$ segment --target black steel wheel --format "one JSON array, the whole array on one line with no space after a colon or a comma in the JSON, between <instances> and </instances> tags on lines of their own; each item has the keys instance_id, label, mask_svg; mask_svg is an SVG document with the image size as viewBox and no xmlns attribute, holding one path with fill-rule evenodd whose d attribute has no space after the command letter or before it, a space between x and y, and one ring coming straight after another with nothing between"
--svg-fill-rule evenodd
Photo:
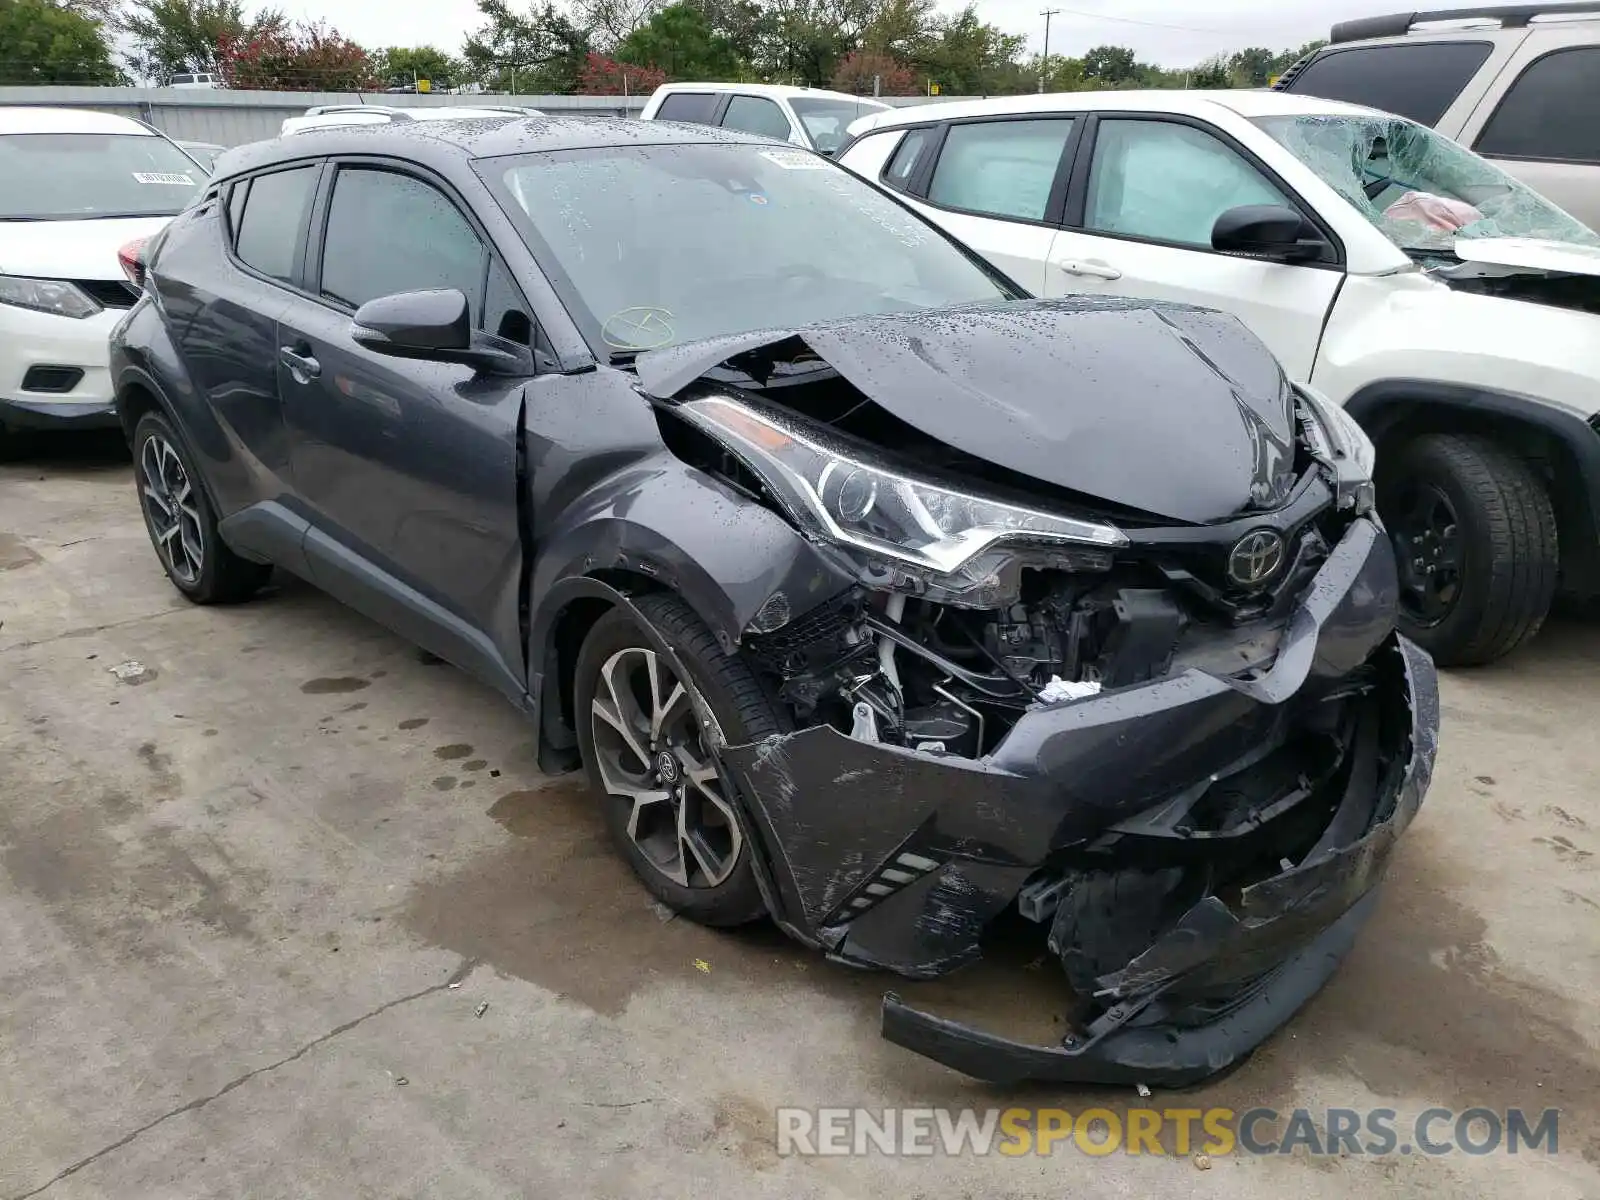
<instances>
[{"instance_id":1,"label":"black steel wheel","mask_svg":"<svg viewBox=\"0 0 1600 1200\"><path fill-rule=\"evenodd\" d=\"M1556 518L1545 483L1528 462L1481 437L1430 433L1403 444L1387 463L1380 463L1379 508L1394 545L1400 588L1399 627L1444 666L1484 664L1501 657L1535 635L1545 619L1556 591L1559 562Z\"/></svg>"}]
</instances>

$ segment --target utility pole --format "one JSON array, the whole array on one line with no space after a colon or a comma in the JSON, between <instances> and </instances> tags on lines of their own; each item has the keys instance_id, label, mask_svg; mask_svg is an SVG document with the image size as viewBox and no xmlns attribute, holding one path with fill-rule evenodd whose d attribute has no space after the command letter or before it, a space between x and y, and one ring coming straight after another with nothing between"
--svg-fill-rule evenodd
<instances>
[{"instance_id":1,"label":"utility pole","mask_svg":"<svg viewBox=\"0 0 1600 1200\"><path fill-rule=\"evenodd\" d=\"M1045 20L1044 42L1038 89L1039 93L1043 94L1045 90L1045 80L1048 72L1050 20L1055 15L1059 15L1061 10L1046 9L1041 11L1039 15L1043 16Z\"/></svg>"}]
</instances>

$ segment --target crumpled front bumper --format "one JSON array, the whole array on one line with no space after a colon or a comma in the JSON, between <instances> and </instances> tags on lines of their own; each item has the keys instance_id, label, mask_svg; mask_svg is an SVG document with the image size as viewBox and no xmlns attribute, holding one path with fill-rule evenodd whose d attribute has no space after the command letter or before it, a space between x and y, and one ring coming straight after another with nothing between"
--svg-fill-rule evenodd
<instances>
[{"instance_id":1,"label":"crumpled front bumper","mask_svg":"<svg viewBox=\"0 0 1600 1200\"><path fill-rule=\"evenodd\" d=\"M1122 971L1099 980L1107 1009L1082 1038L1059 1047L1024 1046L911 1009L890 994L884 1001L884 1036L979 1078L1007 1081L1025 1078L1178 1084L1206 1076L1245 1054L1319 988L1342 958L1368 910L1397 838L1413 818L1430 782L1438 732L1437 680L1427 655L1393 631L1397 584L1389 540L1372 521L1354 522L1291 614L1272 668L1247 681L1188 670L1095 698L1029 711L989 757L975 761L856 741L824 726L723 751L766 852L764 873L775 914L787 930L844 961L924 979L977 959L981 934L1052 852L1079 845L1245 757L1319 704L1336 702L1358 676L1371 694L1377 741L1366 768L1351 767L1326 834L1303 860L1231 898L1206 897ZM1196 1004L1215 1016L1195 1020Z\"/></svg>"}]
</instances>

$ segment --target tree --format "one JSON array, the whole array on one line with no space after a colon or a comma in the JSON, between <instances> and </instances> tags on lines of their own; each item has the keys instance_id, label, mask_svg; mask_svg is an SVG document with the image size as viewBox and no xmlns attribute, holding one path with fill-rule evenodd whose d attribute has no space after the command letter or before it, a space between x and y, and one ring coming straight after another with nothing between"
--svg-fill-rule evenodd
<instances>
[{"instance_id":1,"label":"tree","mask_svg":"<svg viewBox=\"0 0 1600 1200\"><path fill-rule=\"evenodd\" d=\"M620 62L641 66L659 67L670 79L718 80L739 78L741 64L731 41L713 30L699 10L686 3L678 3L655 11L647 23L634 30L616 47L615 56Z\"/></svg>"},{"instance_id":2,"label":"tree","mask_svg":"<svg viewBox=\"0 0 1600 1200\"><path fill-rule=\"evenodd\" d=\"M578 23L597 44L608 50L613 49L654 15L661 6L662 0L573 0L572 7Z\"/></svg>"},{"instance_id":3,"label":"tree","mask_svg":"<svg viewBox=\"0 0 1600 1200\"><path fill-rule=\"evenodd\" d=\"M53 6L87 18L99 26L114 26L121 0L55 0Z\"/></svg>"},{"instance_id":4,"label":"tree","mask_svg":"<svg viewBox=\"0 0 1600 1200\"><path fill-rule=\"evenodd\" d=\"M588 33L550 3L530 8L525 16L512 10L506 0L478 0L479 8L488 23L467 39L462 52L472 74L491 90L527 93L568 94L577 90L591 47Z\"/></svg>"},{"instance_id":5,"label":"tree","mask_svg":"<svg viewBox=\"0 0 1600 1200\"><path fill-rule=\"evenodd\" d=\"M261 9L248 19L244 16L244 0L131 0L118 19L116 28L132 41L133 47L126 57L135 74L164 83L176 72L220 71L219 46L224 40L237 43L286 29L288 19L277 9Z\"/></svg>"},{"instance_id":6,"label":"tree","mask_svg":"<svg viewBox=\"0 0 1600 1200\"><path fill-rule=\"evenodd\" d=\"M1083 73L1085 78L1102 85L1114 87L1130 83L1137 77L1136 53L1128 47L1102 45L1089 50L1083 57Z\"/></svg>"},{"instance_id":7,"label":"tree","mask_svg":"<svg viewBox=\"0 0 1600 1200\"><path fill-rule=\"evenodd\" d=\"M373 55L375 73L386 86L411 86L415 81L428 80L433 91L440 91L457 85L465 73L464 65L448 53L429 46L409 48L390 47Z\"/></svg>"},{"instance_id":8,"label":"tree","mask_svg":"<svg viewBox=\"0 0 1600 1200\"><path fill-rule=\"evenodd\" d=\"M906 62L932 38L936 36L939 28L935 0L879 0L880 5L861 35L861 50L871 53L888 55Z\"/></svg>"},{"instance_id":9,"label":"tree","mask_svg":"<svg viewBox=\"0 0 1600 1200\"><path fill-rule=\"evenodd\" d=\"M914 96L922 93L922 82L915 70L887 54L868 51L855 51L843 58L829 86L835 90L856 95Z\"/></svg>"},{"instance_id":10,"label":"tree","mask_svg":"<svg viewBox=\"0 0 1600 1200\"><path fill-rule=\"evenodd\" d=\"M219 69L229 87L249 90L356 91L372 89L378 84L373 61L368 52L322 22L305 22L285 30L275 30L240 39L224 37L219 45Z\"/></svg>"},{"instance_id":11,"label":"tree","mask_svg":"<svg viewBox=\"0 0 1600 1200\"><path fill-rule=\"evenodd\" d=\"M121 73L111 61L109 47L99 25L92 18L43 0L0 0L0 83L11 85L69 84L108 85L123 82Z\"/></svg>"},{"instance_id":12,"label":"tree","mask_svg":"<svg viewBox=\"0 0 1600 1200\"><path fill-rule=\"evenodd\" d=\"M1231 86L1230 66L1226 58L1219 54L1198 64L1190 74L1191 87L1198 89L1224 89Z\"/></svg>"},{"instance_id":13,"label":"tree","mask_svg":"<svg viewBox=\"0 0 1600 1200\"><path fill-rule=\"evenodd\" d=\"M1026 40L1022 37L1008 34L978 18L974 4L970 4L956 15L939 19L934 26L934 36L926 42L916 56L916 65L928 79L939 84L943 92L953 95L987 95L1030 90L1018 60ZM1034 87L1038 78L1035 74L1032 78Z\"/></svg>"},{"instance_id":14,"label":"tree","mask_svg":"<svg viewBox=\"0 0 1600 1200\"><path fill-rule=\"evenodd\" d=\"M579 90L581 94L602 95L643 95L652 92L667 80L666 72L655 68L620 62L591 51L586 56L585 66L580 73Z\"/></svg>"},{"instance_id":15,"label":"tree","mask_svg":"<svg viewBox=\"0 0 1600 1200\"><path fill-rule=\"evenodd\" d=\"M1232 85L1240 87L1265 87L1273 71L1274 54L1271 50L1260 47L1251 47L1234 53L1227 59Z\"/></svg>"}]
</instances>

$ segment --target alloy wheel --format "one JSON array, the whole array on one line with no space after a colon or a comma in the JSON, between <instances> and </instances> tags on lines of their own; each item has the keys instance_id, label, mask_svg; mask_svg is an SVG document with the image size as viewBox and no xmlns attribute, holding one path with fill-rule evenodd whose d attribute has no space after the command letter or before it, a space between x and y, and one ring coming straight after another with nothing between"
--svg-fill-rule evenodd
<instances>
[{"instance_id":1,"label":"alloy wheel","mask_svg":"<svg viewBox=\"0 0 1600 1200\"><path fill-rule=\"evenodd\" d=\"M1399 576L1402 608L1418 626L1436 626L1448 616L1461 596L1464 565L1459 517L1451 500L1440 488L1424 482L1411 485L1402 496L1391 526Z\"/></svg>"},{"instance_id":2,"label":"alloy wheel","mask_svg":"<svg viewBox=\"0 0 1600 1200\"><path fill-rule=\"evenodd\" d=\"M197 582L204 566L201 518L193 485L175 448L162 436L155 434L145 440L140 456L140 491L153 540L166 565L180 582L191 585Z\"/></svg>"},{"instance_id":3,"label":"alloy wheel","mask_svg":"<svg viewBox=\"0 0 1600 1200\"><path fill-rule=\"evenodd\" d=\"M737 864L742 844L739 824L706 745L700 717L688 686L653 650L632 646L613 653L603 664L591 709L595 761L609 800L627 806L626 834L652 866L666 878L682 887L713 888L727 880Z\"/></svg>"}]
</instances>

